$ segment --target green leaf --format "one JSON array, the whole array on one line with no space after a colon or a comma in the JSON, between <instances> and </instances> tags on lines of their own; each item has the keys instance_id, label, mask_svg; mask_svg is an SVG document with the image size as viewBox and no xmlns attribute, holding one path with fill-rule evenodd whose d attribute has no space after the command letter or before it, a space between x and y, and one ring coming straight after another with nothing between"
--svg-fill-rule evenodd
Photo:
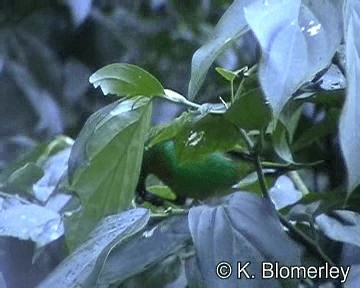
<instances>
[{"instance_id":1,"label":"green leaf","mask_svg":"<svg viewBox=\"0 0 360 288\"><path fill-rule=\"evenodd\" d=\"M132 97L135 96L156 96L165 94L164 89L159 81L149 73L140 67L134 65L121 63L116 63L105 66L90 76L89 81L96 88L100 86L104 95L110 94L114 94L121 97L126 96Z\"/></svg>"},{"instance_id":2,"label":"green leaf","mask_svg":"<svg viewBox=\"0 0 360 288\"><path fill-rule=\"evenodd\" d=\"M27 165L35 165L41 167L44 165L48 158L60 151L71 146L73 144L73 140L71 138L62 136L57 136L54 140L38 145L37 147L9 165L6 169L2 170L0 174L0 184L1 182L5 183L13 173Z\"/></svg>"},{"instance_id":3,"label":"green leaf","mask_svg":"<svg viewBox=\"0 0 360 288\"><path fill-rule=\"evenodd\" d=\"M179 256L175 255L170 255L164 259L160 262L153 265L148 269L142 273L128 279L122 283L123 287L154 287L165 288L169 286L175 286L174 282L183 275L180 274L183 273L183 260ZM184 276L181 279L181 283L176 282L176 287L185 287L187 282Z\"/></svg>"},{"instance_id":4,"label":"green leaf","mask_svg":"<svg viewBox=\"0 0 360 288\"><path fill-rule=\"evenodd\" d=\"M104 264L96 287L107 287L111 284L120 284L128 278L138 275L166 259L168 256L177 254L183 248L190 244L191 240L191 236L188 225L187 216L174 216L165 220L143 232L142 235L137 235L125 243L118 245L111 251Z\"/></svg>"},{"instance_id":5,"label":"green leaf","mask_svg":"<svg viewBox=\"0 0 360 288\"><path fill-rule=\"evenodd\" d=\"M196 114L197 113L191 112L184 112L178 117L166 124L157 126L152 128L150 132L149 141L147 145L148 149L149 148L154 145L174 138L185 126L189 125Z\"/></svg>"},{"instance_id":6,"label":"green leaf","mask_svg":"<svg viewBox=\"0 0 360 288\"><path fill-rule=\"evenodd\" d=\"M66 218L66 240L71 249L83 242L88 232L92 230L100 219L107 215L119 212L129 207L134 195L134 191L137 184L146 135L149 128L151 113L151 101L147 98L133 98L133 99L115 102L94 113L85 124L78 137L72 149L69 161L69 180L71 187L80 197L82 209L73 214L70 218Z\"/></svg>"},{"instance_id":7,"label":"green leaf","mask_svg":"<svg viewBox=\"0 0 360 288\"><path fill-rule=\"evenodd\" d=\"M292 152L290 148L293 140L294 135L297 129L300 118L302 111L302 103L291 101L287 103L279 116L279 120L275 119L276 125L275 129L271 135L273 143L273 147L278 156L282 159L289 163L294 163Z\"/></svg>"},{"instance_id":8,"label":"green leaf","mask_svg":"<svg viewBox=\"0 0 360 288\"><path fill-rule=\"evenodd\" d=\"M133 235L143 229L149 220L149 211L143 208L134 209L118 214L110 216L102 220L90 234L85 242L74 251L44 280L40 283L39 288L52 287L94 287L103 264L111 248L116 244L120 244Z\"/></svg>"},{"instance_id":9,"label":"green leaf","mask_svg":"<svg viewBox=\"0 0 360 288\"><path fill-rule=\"evenodd\" d=\"M288 236L284 230L276 214L272 203L267 200L245 192L231 194L223 205L215 207L203 206L192 208L189 213L189 225L196 251L196 256L200 271L205 283L204 287L233 287L246 286L251 281L251 287L293 287L284 285L295 284L296 280L288 280L262 279L261 265L262 261L278 261L280 265L300 265L300 249ZM219 262L228 261L233 267L237 267L237 261L243 262L252 261L247 270L251 275L255 275L254 279L248 280L243 276L240 280L236 276L225 279L219 279L213 271Z\"/></svg>"},{"instance_id":10,"label":"green leaf","mask_svg":"<svg viewBox=\"0 0 360 288\"><path fill-rule=\"evenodd\" d=\"M68 161L70 150L73 140L69 138L60 136L48 143L40 144L39 146L11 164L0 174L0 184L2 190L12 194L19 193L27 193L26 197L33 196L38 202L45 203L58 185L61 178L67 171Z\"/></svg>"},{"instance_id":11,"label":"green leaf","mask_svg":"<svg viewBox=\"0 0 360 288\"><path fill-rule=\"evenodd\" d=\"M31 193L33 184L37 182L42 176L43 178L44 173L43 169L32 162L29 162L12 173L7 180L5 185L12 189L16 190L19 189L22 191L27 191L25 192Z\"/></svg>"},{"instance_id":12,"label":"green leaf","mask_svg":"<svg viewBox=\"0 0 360 288\"><path fill-rule=\"evenodd\" d=\"M294 152L306 147L314 142L319 140L319 139L336 131L338 122L339 114L337 111L329 111L326 115L324 120L320 122L315 124L305 131L296 140L292 146L292 149Z\"/></svg>"},{"instance_id":13,"label":"green leaf","mask_svg":"<svg viewBox=\"0 0 360 288\"><path fill-rule=\"evenodd\" d=\"M272 113L270 107L265 102L264 96L260 88L260 85L258 79L258 75L255 73L250 75L243 78L239 88L236 93L234 102L226 112L224 116L228 120L238 127L247 130L259 130L265 127L270 122Z\"/></svg>"},{"instance_id":14,"label":"green leaf","mask_svg":"<svg viewBox=\"0 0 360 288\"><path fill-rule=\"evenodd\" d=\"M249 30L248 25L245 19L243 10L245 6L252 2L251 0L235 0L218 22L209 41L206 43L194 53L192 60L191 73L191 77L188 90L188 98L193 100L203 83L210 67L217 57L235 41Z\"/></svg>"},{"instance_id":15,"label":"green leaf","mask_svg":"<svg viewBox=\"0 0 360 288\"><path fill-rule=\"evenodd\" d=\"M289 142L290 145L293 141L293 138L298 126L301 115L302 115L303 107L302 103L294 101L289 101L285 106L281 113L279 117L280 122L285 126L287 131Z\"/></svg>"},{"instance_id":16,"label":"green leaf","mask_svg":"<svg viewBox=\"0 0 360 288\"><path fill-rule=\"evenodd\" d=\"M221 67L216 67L215 70L228 81L230 82L234 81L234 80L237 76L238 75L234 72Z\"/></svg>"},{"instance_id":17,"label":"green leaf","mask_svg":"<svg viewBox=\"0 0 360 288\"><path fill-rule=\"evenodd\" d=\"M284 125L280 122L278 122L275 130L272 134L271 136L272 136L273 147L278 156L282 159L289 163L293 163L294 162L291 151L289 145L288 135L288 131Z\"/></svg>"},{"instance_id":18,"label":"green leaf","mask_svg":"<svg viewBox=\"0 0 360 288\"><path fill-rule=\"evenodd\" d=\"M285 104L295 91L304 83L312 79L316 73L328 66L342 39L341 15L342 1L289 1L285 0L279 1L270 0L265 2L261 1L256 1L244 8L245 17L258 40L262 50L262 57L259 67L259 78L265 94L273 110L276 119L277 118ZM328 15L332 15L331 20Z\"/></svg>"},{"instance_id":19,"label":"green leaf","mask_svg":"<svg viewBox=\"0 0 360 288\"><path fill-rule=\"evenodd\" d=\"M262 92L260 88L258 88L245 92L244 94L236 95L235 101L226 112L224 116L227 120L231 122L238 127L247 130L260 130L268 125L271 119L271 110L269 106L265 103Z\"/></svg>"},{"instance_id":20,"label":"green leaf","mask_svg":"<svg viewBox=\"0 0 360 288\"><path fill-rule=\"evenodd\" d=\"M342 151L347 168L348 178L348 195L360 184L360 162L358 161L360 158L360 137L359 122L360 100L360 61L359 57L360 53L360 42L357 37L360 26L360 2L351 0L346 2L344 13L345 13L345 30L346 34L345 38L346 48L346 72L348 85L346 99L340 119L339 130L339 137Z\"/></svg>"},{"instance_id":21,"label":"green leaf","mask_svg":"<svg viewBox=\"0 0 360 288\"><path fill-rule=\"evenodd\" d=\"M237 127L225 118L224 115L219 115L207 114L206 116L202 115L193 119L192 123L183 127L174 139L176 143L176 152L177 160L181 163L194 161L202 159L209 154L215 152L225 152L234 149L236 145L240 143L241 138Z\"/></svg>"}]
</instances>

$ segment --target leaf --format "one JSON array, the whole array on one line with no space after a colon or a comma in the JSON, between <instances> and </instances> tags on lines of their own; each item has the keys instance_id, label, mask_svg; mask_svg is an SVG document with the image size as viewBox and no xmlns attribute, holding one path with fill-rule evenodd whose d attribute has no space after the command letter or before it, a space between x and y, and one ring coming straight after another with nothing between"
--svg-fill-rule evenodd
<instances>
[{"instance_id":1,"label":"leaf","mask_svg":"<svg viewBox=\"0 0 360 288\"><path fill-rule=\"evenodd\" d=\"M116 246L111 251L105 262L98 280L97 287L107 287L111 284L121 284L126 280L147 270L157 264L161 262L170 255L175 255L181 249L189 244L191 237L186 216L173 216L150 228L142 233L142 235L138 235L126 242Z\"/></svg>"},{"instance_id":2,"label":"leaf","mask_svg":"<svg viewBox=\"0 0 360 288\"><path fill-rule=\"evenodd\" d=\"M10 177L13 173L27 165L35 165L41 167L44 165L48 158L62 150L67 148L71 146L73 142L72 138L62 136L58 136L53 140L39 145L34 149L24 155L12 163L5 169L1 171L0 176L0 182L6 182Z\"/></svg>"},{"instance_id":3,"label":"leaf","mask_svg":"<svg viewBox=\"0 0 360 288\"><path fill-rule=\"evenodd\" d=\"M359 118L360 104L360 42L357 38L357 35L360 28L360 2L351 0L346 2L344 13L345 13L345 29L346 57L347 91L345 103L341 114L339 126L339 137L342 151L347 169L348 179L348 196L353 191L360 182L360 162L357 160L360 159L360 133L359 126L360 120Z\"/></svg>"},{"instance_id":4,"label":"leaf","mask_svg":"<svg viewBox=\"0 0 360 288\"><path fill-rule=\"evenodd\" d=\"M128 100L118 101L107 106L96 112L88 119L75 142L72 149L69 161L69 180L71 187L80 197L82 209L78 211L65 221L67 243L71 249L83 241L88 232L106 215L113 214L128 208L134 196L134 192L140 171L142 157L146 135L149 128L151 113L151 101L146 98L135 98Z\"/></svg>"},{"instance_id":5,"label":"leaf","mask_svg":"<svg viewBox=\"0 0 360 288\"><path fill-rule=\"evenodd\" d=\"M43 169L32 162L30 162L21 167L17 170L12 173L7 180L5 185L9 187L11 189L25 191L29 193L33 192L32 191L32 185L36 182L42 177L43 177L44 173Z\"/></svg>"},{"instance_id":6,"label":"leaf","mask_svg":"<svg viewBox=\"0 0 360 288\"><path fill-rule=\"evenodd\" d=\"M244 192L231 194L223 205L217 207L203 206L192 208L189 213L189 225L196 251L197 260L201 274L205 282L205 287L233 287L246 286L251 281L251 287L279 287L293 282L289 279L289 282L272 279L262 280L261 267L263 261L277 261L282 265L300 265L300 251L293 241L288 237L278 219L272 204L266 200L249 193ZM243 274L240 280L236 276L225 279L218 278L214 272L214 266L223 261L230 263L235 270L238 260L243 264L248 261L252 261L247 270L250 275L255 275L254 279L248 280Z\"/></svg>"},{"instance_id":7,"label":"leaf","mask_svg":"<svg viewBox=\"0 0 360 288\"><path fill-rule=\"evenodd\" d=\"M187 281L188 283L188 287L205 288L205 281L203 276L200 271L199 267L199 263L194 255L193 257L186 259L185 265L185 269Z\"/></svg>"},{"instance_id":8,"label":"leaf","mask_svg":"<svg viewBox=\"0 0 360 288\"><path fill-rule=\"evenodd\" d=\"M118 214L109 216L102 220L90 234L85 242L81 245L66 258L62 262L46 279L42 281L38 287L94 287L103 263L109 251L115 244L119 244L123 242L128 238L143 229L149 220L149 211L143 208L134 209Z\"/></svg>"},{"instance_id":9,"label":"leaf","mask_svg":"<svg viewBox=\"0 0 360 288\"><path fill-rule=\"evenodd\" d=\"M183 128L191 123L192 119L194 118L195 114L194 112L183 112L180 116L171 121L166 124L157 126L152 128L150 132L149 141L147 145L148 149L149 148L154 145L174 138Z\"/></svg>"},{"instance_id":10,"label":"leaf","mask_svg":"<svg viewBox=\"0 0 360 288\"><path fill-rule=\"evenodd\" d=\"M186 287L187 282L185 276L180 274L183 272L183 262L181 258L176 255L170 255L161 261L161 262L154 265L149 269L123 282L123 287L152 287L165 288L170 286L174 287ZM181 276L181 282L177 281Z\"/></svg>"},{"instance_id":11,"label":"leaf","mask_svg":"<svg viewBox=\"0 0 360 288\"><path fill-rule=\"evenodd\" d=\"M272 134L271 137L272 135L273 146L275 151L279 157L289 163L293 163L294 161L293 159L291 150L289 146L288 135L288 131L284 125L280 122L278 122L275 130Z\"/></svg>"},{"instance_id":12,"label":"leaf","mask_svg":"<svg viewBox=\"0 0 360 288\"><path fill-rule=\"evenodd\" d=\"M231 82L233 82L236 77L237 77L237 73L234 72L221 67L216 67L215 70L224 78L228 81Z\"/></svg>"},{"instance_id":13,"label":"leaf","mask_svg":"<svg viewBox=\"0 0 360 288\"><path fill-rule=\"evenodd\" d=\"M289 177L285 176L280 176L276 181L273 187L270 188L269 192L271 200L273 201L276 208L278 210L295 203L301 199L303 195L302 194L302 193L295 188L294 184Z\"/></svg>"},{"instance_id":14,"label":"leaf","mask_svg":"<svg viewBox=\"0 0 360 288\"><path fill-rule=\"evenodd\" d=\"M303 107L302 103L297 102L293 101L291 101L286 104L279 117L280 122L286 127L289 143L290 145L293 141L293 138L298 126L299 122L301 116L303 111Z\"/></svg>"},{"instance_id":15,"label":"leaf","mask_svg":"<svg viewBox=\"0 0 360 288\"><path fill-rule=\"evenodd\" d=\"M207 73L210 67L217 57L237 39L248 31L248 25L244 17L244 12L243 10L245 6L252 2L251 0L235 0L223 15L217 24L209 41L206 43L195 52L192 59L191 70L191 76L188 91L188 99L194 99L205 79Z\"/></svg>"},{"instance_id":16,"label":"leaf","mask_svg":"<svg viewBox=\"0 0 360 288\"><path fill-rule=\"evenodd\" d=\"M273 147L278 156L282 159L289 163L294 163L292 152L290 148L293 140L294 135L297 129L301 114L302 114L302 104L297 102L288 102L284 108L279 116L279 122L276 118L274 121L276 126L275 129L271 135L273 143Z\"/></svg>"},{"instance_id":17,"label":"leaf","mask_svg":"<svg viewBox=\"0 0 360 288\"><path fill-rule=\"evenodd\" d=\"M0 198L1 203L0 216L0 235L14 237L24 240L30 240L36 242L38 246L43 246L57 239L63 235L64 231L63 223L61 217L58 213L35 204L24 204L18 201L16 197L7 199Z\"/></svg>"},{"instance_id":18,"label":"leaf","mask_svg":"<svg viewBox=\"0 0 360 288\"><path fill-rule=\"evenodd\" d=\"M226 112L224 116L228 120L238 127L247 130L259 130L265 127L270 122L272 114L269 105L265 103L264 95L261 90L257 75L255 73L250 75L243 78L239 88L236 93L234 102Z\"/></svg>"},{"instance_id":19,"label":"leaf","mask_svg":"<svg viewBox=\"0 0 360 288\"><path fill-rule=\"evenodd\" d=\"M234 149L241 139L237 127L225 118L224 115L205 114L194 118L192 122L185 126L179 131L174 139L176 144L175 149L177 160L181 163L189 162L203 159L206 156L214 152L226 152Z\"/></svg>"},{"instance_id":20,"label":"leaf","mask_svg":"<svg viewBox=\"0 0 360 288\"><path fill-rule=\"evenodd\" d=\"M247 130L260 130L266 126L270 122L271 118L271 111L270 107L266 104L263 98L263 94L260 88L257 88L246 92L240 95L236 95L235 101L225 113L225 118L234 124L238 127Z\"/></svg>"},{"instance_id":21,"label":"leaf","mask_svg":"<svg viewBox=\"0 0 360 288\"><path fill-rule=\"evenodd\" d=\"M38 200L44 203L44 202L48 200L50 196L56 189L59 186L61 178L67 174L68 162L70 154L71 146L62 150L51 156L46 160L42 166L44 171L44 175L38 181L32 185L32 193L36 198Z\"/></svg>"},{"instance_id":22,"label":"leaf","mask_svg":"<svg viewBox=\"0 0 360 288\"><path fill-rule=\"evenodd\" d=\"M320 87L322 89L326 91L342 90L346 88L346 79L339 68L335 64L331 64L324 75L319 79Z\"/></svg>"},{"instance_id":23,"label":"leaf","mask_svg":"<svg viewBox=\"0 0 360 288\"><path fill-rule=\"evenodd\" d=\"M360 282L360 265L358 264L356 265L351 265L351 267L348 279L347 280L344 284L344 287L347 288L355 288L357 287L359 282Z\"/></svg>"},{"instance_id":24,"label":"leaf","mask_svg":"<svg viewBox=\"0 0 360 288\"><path fill-rule=\"evenodd\" d=\"M331 239L336 241L343 242L355 245L360 247L360 214L351 211L341 210L336 210L330 215L322 214L315 218L317 224L324 233Z\"/></svg>"},{"instance_id":25,"label":"leaf","mask_svg":"<svg viewBox=\"0 0 360 288\"><path fill-rule=\"evenodd\" d=\"M310 80L319 71L323 69L329 64L339 45L342 37L341 18L341 1L302 1L298 0L294 1L280 0L282 1L267 0L269 1L256 1L244 8L245 17L258 40L262 50L262 57L259 67L259 77L262 87L276 118L292 94L305 82ZM329 19L328 15L333 15L334 18Z\"/></svg>"},{"instance_id":26,"label":"leaf","mask_svg":"<svg viewBox=\"0 0 360 288\"><path fill-rule=\"evenodd\" d=\"M164 89L158 80L148 72L137 66L131 64L119 63L114 63L106 66L100 69L90 76L89 80L91 84L93 84L95 88L100 87L104 95L110 94L114 94L120 97L127 96L131 97L136 96L153 96L165 94Z\"/></svg>"},{"instance_id":27,"label":"leaf","mask_svg":"<svg viewBox=\"0 0 360 288\"><path fill-rule=\"evenodd\" d=\"M338 120L338 115L337 111L330 110L326 115L325 119L318 123L312 124L314 125L302 133L292 146L292 151L297 151L309 145L323 137L332 133L336 131Z\"/></svg>"},{"instance_id":28,"label":"leaf","mask_svg":"<svg viewBox=\"0 0 360 288\"><path fill-rule=\"evenodd\" d=\"M44 203L59 185L61 177L67 172L68 160L70 153L70 148L73 142L72 139L64 137L59 137L48 143L41 144L27 155L11 164L0 176L0 182L3 181L2 188L12 194L19 193L27 193L27 196L32 195L39 203Z\"/></svg>"}]
</instances>

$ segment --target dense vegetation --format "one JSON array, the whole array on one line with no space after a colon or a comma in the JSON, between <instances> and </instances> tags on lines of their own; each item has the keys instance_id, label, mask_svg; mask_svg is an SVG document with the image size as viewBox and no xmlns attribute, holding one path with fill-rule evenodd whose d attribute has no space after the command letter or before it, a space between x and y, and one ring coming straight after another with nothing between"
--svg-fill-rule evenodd
<instances>
[{"instance_id":1,"label":"dense vegetation","mask_svg":"<svg viewBox=\"0 0 360 288\"><path fill-rule=\"evenodd\" d=\"M7 5L2 15L1 42L1 122L0 219L2 283L8 287L157 287L297 287L317 287L321 285L357 287L360 282L359 250L360 220L359 183L360 135L357 128L359 107L360 45L356 34L360 27L360 6L355 0L341 1L236 0L231 5L226 1L88 1L51 1L37 5ZM238 183L231 187L224 179L228 174L211 167L220 167L219 158L236 164ZM285 276L277 279L263 279L263 261L280 265ZM290 278L286 277L287 266L324 272ZM151 158L158 147L172 147L171 153ZM194 183L184 167L203 175ZM174 200L178 195L190 197L184 204ZM152 175L144 175L144 161ZM171 167L172 171L158 171L162 167Z\"/></svg>"}]
</instances>

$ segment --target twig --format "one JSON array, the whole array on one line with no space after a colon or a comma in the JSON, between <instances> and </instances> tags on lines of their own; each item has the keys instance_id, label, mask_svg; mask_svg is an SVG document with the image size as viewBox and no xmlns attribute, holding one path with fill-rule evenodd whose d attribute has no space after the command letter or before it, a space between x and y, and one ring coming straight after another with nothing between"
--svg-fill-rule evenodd
<instances>
[{"instance_id":1,"label":"twig","mask_svg":"<svg viewBox=\"0 0 360 288\"><path fill-rule=\"evenodd\" d=\"M290 177L295 184L297 189L301 192L303 196L304 196L310 193L307 187L301 178L297 171L290 171L289 174Z\"/></svg>"}]
</instances>

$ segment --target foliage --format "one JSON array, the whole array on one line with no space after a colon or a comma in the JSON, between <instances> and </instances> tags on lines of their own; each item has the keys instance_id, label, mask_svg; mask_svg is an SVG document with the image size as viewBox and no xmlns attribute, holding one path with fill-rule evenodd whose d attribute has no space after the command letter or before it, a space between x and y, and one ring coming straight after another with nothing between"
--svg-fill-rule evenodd
<instances>
[{"instance_id":1,"label":"foliage","mask_svg":"<svg viewBox=\"0 0 360 288\"><path fill-rule=\"evenodd\" d=\"M360 5L356 0L340 1L235 0L220 19L211 36L193 55L188 89L184 89L184 83L173 82L168 71L176 74L181 67L166 67L175 52L161 46L155 56L160 67L144 67L156 74L163 69L164 81L160 81L152 74L134 64L114 63L97 70L89 79L95 88L100 87L105 96L112 93L114 101L93 113L84 124L75 141L65 136L46 142L0 171L1 204L0 217L0 235L34 241L37 245L35 258L56 239L65 236L66 258L41 282L40 286L93 287L235 287L243 286L266 287L317 287L331 283L335 285L343 284L343 278L309 277L286 279L262 279L261 264L267 261L283 266L319 267L352 265L344 287L357 287L360 276L359 247L360 216L359 167L360 136L357 128L359 99L360 43L355 33L360 30ZM252 173L245 175L229 194L211 201L187 203L183 207L166 200L161 208L137 201L136 192L144 152L165 141L174 141L179 165L199 161L214 153L231 153L242 156L253 166ZM41 81L29 72L29 64L9 58L9 69L14 81L30 100L37 96L52 103L51 87L69 85L76 91L75 86L57 81L69 71L89 69L73 63L61 66L56 59L56 68L62 67L59 75ZM250 67L217 67L218 77L226 87L223 97L207 86L206 78L213 79L210 68L218 58L251 32L257 41L262 56ZM189 110L164 125L151 124L151 115L157 112L156 101L168 101L185 106ZM170 1L183 24L191 27L192 42L204 27L191 23L190 19L200 10L175 6L176 1ZM137 17L130 17L137 27L136 36L167 31L164 25L145 26ZM113 27L120 16L128 17L120 7L110 20L96 10L91 16L104 25ZM149 191L169 191L158 179L149 179L146 184ZM132 39L118 39L129 54L127 60L133 60ZM47 122L44 108L37 108L41 122L58 132L51 121ZM249 280L246 273L237 278L238 261L242 266L249 261ZM70 5L76 25L85 19ZM53 104L55 115L60 115L60 105ZM32 43L34 48L43 45L37 40ZM198 104L204 97L210 101ZM50 51L46 57L55 58ZM26 38L21 31L19 39Z\"/></svg>"}]
</instances>

